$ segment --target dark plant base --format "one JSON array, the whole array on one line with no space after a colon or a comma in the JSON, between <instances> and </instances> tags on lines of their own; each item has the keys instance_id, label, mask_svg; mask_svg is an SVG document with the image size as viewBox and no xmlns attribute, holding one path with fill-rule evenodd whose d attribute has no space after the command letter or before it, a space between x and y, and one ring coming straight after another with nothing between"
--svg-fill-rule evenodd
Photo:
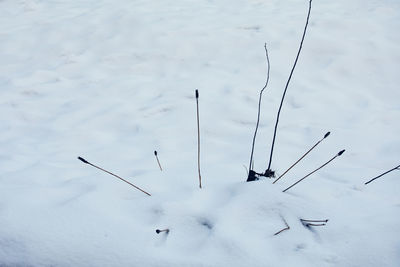
<instances>
[{"instance_id":1,"label":"dark plant base","mask_svg":"<svg viewBox=\"0 0 400 267\"><path fill-rule=\"evenodd\" d=\"M268 169L263 173L258 173L252 170L250 170L248 175L247 182L255 181L259 180L260 177L274 178L275 176L275 171L273 171L269 169Z\"/></svg>"}]
</instances>

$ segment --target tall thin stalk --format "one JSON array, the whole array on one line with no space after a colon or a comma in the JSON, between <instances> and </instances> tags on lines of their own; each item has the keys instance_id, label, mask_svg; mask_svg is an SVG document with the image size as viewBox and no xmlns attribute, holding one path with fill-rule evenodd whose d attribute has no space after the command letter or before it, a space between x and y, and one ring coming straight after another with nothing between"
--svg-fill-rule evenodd
<instances>
[{"instance_id":1,"label":"tall thin stalk","mask_svg":"<svg viewBox=\"0 0 400 267\"><path fill-rule=\"evenodd\" d=\"M199 183L199 187L202 188L202 184L200 168L200 133L199 116L199 101L198 103L199 95L197 88L195 91L196 100L197 112L197 124L198 142L198 169Z\"/></svg>"},{"instance_id":2,"label":"tall thin stalk","mask_svg":"<svg viewBox=\"0 0 400 267\"><path fill-rule=\"evenodd\" d=\"M264 86L260 92L259 96L258 107L258 112L256 126L253 138L252 145L251 155L250 157L249 170L252 170L253 168L252 166L254 165L253 158L254 149L256 137L259 125L260 116L260 112L261 106L262 95L265 89L267 88L269 80L270 74L270 64L267 47L266 42L264 46L267 62L267 73L266 82Z\"/></svg>"},{"instance_id":3,"label":"tall thin stalk","mask_svg":"<svg viewBox=\"0 0 400 267\"><path fill-rule=\"evenodd\" d=\"M271 167L274 148L277 130L281 111L285 96L290 82L294 71L298 61L300 53L301 52L306 33L308 26L310 15L311 14L312 0L309 1L309 6L307 18L302 37L297 55L293 66L286 84L277 115L277 117L274 130L273 140L272 142L270 154L268 166L266 173L270 170Z\"/></svg>"}]
</instances>

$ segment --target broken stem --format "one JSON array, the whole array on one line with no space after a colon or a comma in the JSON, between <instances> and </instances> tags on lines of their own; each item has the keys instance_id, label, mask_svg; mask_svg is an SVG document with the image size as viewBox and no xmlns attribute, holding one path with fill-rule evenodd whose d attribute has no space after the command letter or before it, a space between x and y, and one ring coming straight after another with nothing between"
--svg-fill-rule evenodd
<instances>
[{"instance_id":1,"label":"broken stem","mask_svg":"<svg viewBox=\"0 0 400 267\"><path fill-rule=\"evenodd\" d=\"M284 222L286 226L286 227L279 231L274 234L275 236L283 232L284 231L291 229L290 228L290 227L284 218L282 216L282 219Z\"/></svg>"}]
</instances>

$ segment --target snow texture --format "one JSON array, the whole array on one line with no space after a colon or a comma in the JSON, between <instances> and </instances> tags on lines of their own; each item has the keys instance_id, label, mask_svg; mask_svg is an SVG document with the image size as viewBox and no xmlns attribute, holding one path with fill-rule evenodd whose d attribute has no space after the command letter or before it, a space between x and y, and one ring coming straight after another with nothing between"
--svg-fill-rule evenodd
<instances>
[{"instance_id":1,"label":"snow texture","mask_svg":"<svg viewBox=\"0 0 400 267\"><path fill-rule=\"evenodd\" d=\"M211 0L188 1L90 0L72 1L56 0L0 0L0 266L333 266L400 266L400 171L394 171L366 186L364 182L399 164L400 77L399 73L400 51L400 2L395 0L314 0L310 23L303 49L283 106L272 166L279 176L329 130L333 133L303 161L275 184L269 179L245 184L248 163L256 119L258 95L265 82L267 69L264 47L266 41L271 61L271 81L263 97L260 127L255 150L255 171L262 172L266 168L277 108L298 48L308 8L308 0L249 0L245 1ZM195 88L200 92L201 158L203 189L198 189ZM152 194L150 197L111 176L77 160L78 156L117 174ZM326 167L286 192L281 191L331 158L342 149L347 151ZM330 219L325 227L305 227L299 219ZM155 149L164 170L160 171L154 156ZM286 227L285 220L291 228L277 235L273 234ZM170 229L169 233L156 234L156 229Z\"/></svg>"}]
</instances>

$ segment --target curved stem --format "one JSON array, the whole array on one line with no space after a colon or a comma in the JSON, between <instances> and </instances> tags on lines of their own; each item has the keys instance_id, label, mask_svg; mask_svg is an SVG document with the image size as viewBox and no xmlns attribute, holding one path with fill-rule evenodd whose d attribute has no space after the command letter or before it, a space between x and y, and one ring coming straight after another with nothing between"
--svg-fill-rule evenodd
<instances>
[{"instance_id":1,"label":"curved stem","mask_svg":"<svg viewBox=\"0 0 400 267\"><path fill-rule=\"evenodd\" d=\"M302 48L306 33L308 25L311 12L311 6L312 0L309 1L309 6L307 18L299 49L293 66L286 84L283 95L281 101L277 116L274 132L272 144L271 148L269 161L267 170L269 170L271 166L274 147L279 119L279 118L284 100L288 87L298 60Z\"/></svg>"},{"instance_id":2,"label":"curved stem","mask_svg":"<svg viewBox=\"0 0 400 267\"><path fill-rule=\"evenodd\" d=\"M252 148L251 153L249 166L249 170L253 169L252 167L254 163L253 162L253 157L255 142L258 129L259 126L260 114L261 103L263 91L267 88L269 80L270 68L270 64L266 42L264 46L266 55L267 63L267 75L266 82L264 86L260 92L258 106L258 110L257 121L254 136L253 135Z\"/></svg>"}]
</instances>

